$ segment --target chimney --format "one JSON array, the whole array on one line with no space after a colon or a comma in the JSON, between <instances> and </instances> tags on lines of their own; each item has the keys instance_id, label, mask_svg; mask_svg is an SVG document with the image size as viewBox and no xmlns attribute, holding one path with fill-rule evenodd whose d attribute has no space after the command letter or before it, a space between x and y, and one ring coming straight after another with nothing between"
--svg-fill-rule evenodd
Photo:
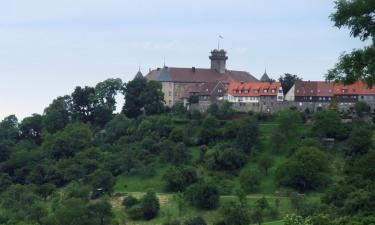
<instances>
[{"instance_id":1,"label":"chimney","mask_svg":"<svg viewBox=\"0 0 375 225\"><path fill-rule=\"evenodd\" d=\"M216 50L211 51L211 55L209 58L211 61L211 69L213 69L220 73L225 73L226 69L226 61L228 58L226 55L226 51L224 50L220 50L214 49Z\"/></svg>"},{"instance_id":2,"label":"chimney","mask_svg":"<svg viewBox=\"0 0 375 225\"><path fill-rule=\"evenodd\" d=\"M192 67L192 71L195 72L196 72L196 68L194 67Z\"/></svg>"}]
</instances>

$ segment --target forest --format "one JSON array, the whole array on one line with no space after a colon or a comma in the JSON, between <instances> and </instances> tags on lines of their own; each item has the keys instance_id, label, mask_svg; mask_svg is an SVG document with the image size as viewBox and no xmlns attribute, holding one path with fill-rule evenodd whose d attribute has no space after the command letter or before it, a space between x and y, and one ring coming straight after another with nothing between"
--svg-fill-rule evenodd
<instances>
[{"instance_id":1,"label":"forest","mask_svg":"<svg viewBox=\"0 0 375 225\"><path fill-rule=\"evenodd\" d=\"M358 102L353 110L353 121L342 120L347 116L336 111L334 105L329 109L312 112L299 112L293 108L274 115L255 113L240 114L233 111L229 103L211 105L205 113L187 109L180 103L170 108L164 107L160 83L137 77L125 85L118 79L110 79L99 83L94 87L78 87L69 95L56 98L44 111L42 115L34 114L19 121L12 114L0 122L0 224L19 225L58 225L75 224L79 225L140 224L214 224L218 225L265 224L310 224L314 225L337 224L352 224L367 225L375 223L375 163L373 114L365 102ZM125 103L121 112L115 113L117 93L125 95Z\"/></svg>"}]
</instances>

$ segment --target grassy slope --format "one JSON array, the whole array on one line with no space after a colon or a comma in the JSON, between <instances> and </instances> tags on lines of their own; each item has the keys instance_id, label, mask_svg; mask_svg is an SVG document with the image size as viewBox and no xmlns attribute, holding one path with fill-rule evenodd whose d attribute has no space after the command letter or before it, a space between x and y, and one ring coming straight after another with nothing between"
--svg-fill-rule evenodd
<instances>
[{"instance_id":1,"label":"grassy slope","mask_svg":"<svg viewBox=\"0 0 375 225\"><path fill-rule=\"evenodd\" d=\"M139 196L140 192L144 192L151 188L152 189L157 192L159 197L164 199L164 204L162 202L160 214L156 219L149 221L140 221L132 222L128 220L125 212L121 207L115 208L116 218L119 220L120 224L124 224L123 221L127 221L127 224L147 225L152 224L161 224L169 218L177 218L182 219L199 215L203 216L210 225L219 217L219 211L200 211L190 207L186 207L182 216L179 217L176 203L173 199L173 195L164 193L164 181L161 179L166 169L166 167L157 168L157 174L153 177L146 177L124 175L118 176L114 191L124 193L124 192ZM260 124L261 140L260 149L259 153L254 156L246 166L254 168L258 166L256 162L258 157L259 157L263 154L271 154L274 159L274 164L267 175L263 175L258 194L248 195L249 204L252 205L258 199L264 196L268 199L270 204L273 205L276 198L280 198L280 208L279 208L281 217L291 211L288 198L276 197L273 194L278 188L274 178L275 174L276 168L286 160L286 156L281 154L275 154L272 148L272 144L270 139L271 135L277 124L270 123ZM193 160L199 157L199 147L190 148ZM236 198L234 195L220 197L223 202ZM279 225L283 224L281 220L272 222L264 223L267 225ZM238 176L233 179L234 184L233 190L239 187ZM307 132L310 127L305 125L301 128L301 132ZM309 196L309 198L314 201L319 199L319 195ZM129 193L131 192L139 192L137 193Z\"/></svg>"}]
</instances>

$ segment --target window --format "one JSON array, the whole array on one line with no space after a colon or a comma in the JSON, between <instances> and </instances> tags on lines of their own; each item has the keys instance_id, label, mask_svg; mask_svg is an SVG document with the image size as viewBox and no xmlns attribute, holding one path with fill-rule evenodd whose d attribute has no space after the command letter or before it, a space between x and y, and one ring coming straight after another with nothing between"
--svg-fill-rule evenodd
<instances>
[{"instance_id":1,"label":"window","mask_svg":"<svg viewBox=\"0 0 375 225\"><path fill-rule=\"evenodd\" d=\"M312 100L312 97L310 97L310 100Z\"/></svg>"},{"instance_id":2,"label":"window","mask_svg":"<svg viewBox=\"0 0 375 225\"><path fill-rule=\"evenodd\" d=\"M170 101L169 99L169 105L173 104L172 103L171 99Z\"/></svg>"},{"instance_id":3,"label":"window","mask_svg":"<svg viewBox=\"0 0 375 225\"><path fill-rule=\"evenodd\" d=\"M172 92L170 90L169 92L169 96L172 96Z\"/></svg>"},{"instance_id":4,"label":"window","mask_svg":"<svg viewBox=\"0 0 375 225\"><path fill-rule=\"evenodd\" d=\"M311 90L309 91L312 93L315 91Z\"/></svg>"},{"instance_id":5,"label":"window","mask_svg":"<svg viewBox=\"0 0 375 225\"><path fill-rule=\"evenodd\" d=\"M269 91L266 89L263 90L265 94L266 93Z\"/></svg>"},{"instance_id":6,"label":"window","mask_svg":"<svg viewBox=\"0 0 375 225\"><path fill-rule=\"evenodd\" d=\"M275 89L272 89L272 93L275 93L276 92Z\"/></svg>"}]
</instances>

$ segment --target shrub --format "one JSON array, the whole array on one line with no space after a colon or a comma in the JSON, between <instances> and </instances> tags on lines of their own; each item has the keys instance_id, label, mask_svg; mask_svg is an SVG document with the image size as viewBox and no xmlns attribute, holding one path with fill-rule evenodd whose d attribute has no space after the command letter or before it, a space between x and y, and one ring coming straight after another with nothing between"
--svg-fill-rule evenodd
<instances>
[{"instance_id":1,"label":"shrub","mask_svg":"<svg viewBox=\"0 0 375 225\"><path fill-rule=\"evenodd\" d=\"M254 169L246 169L242 171L240 175L240 183L243 190L248 193L253 193L251 192L257 191L260 183L261 178L260 173L258 170Z\"/></svg>"},{"instance_id":2,"label":"shrub","mask_svg":"<svg viewBox=\"0 0 375 225\"><path fill-rule=\"evenodd\" d=\"M207 224L203 218L199 216L198 217L194 217L187 220L182 224L184 225L207 225Z\"/></svg>"},{"instance_id":3,"label":"shrub","mask_svg":"<svg viewBox=\"0 0 375 225\"><path fill-rule=\"evenodd\" d=\"M127 209L129 209L134 206L138 204L139 202L140 201L136 198L130 195L126 197L125 197L122 203L123 206Z\"/></svg>"},{"instance_id":4,"label":"shrub","mask_svg":"<svg viewBox=\"0 0 375 225\"><path fill-rule=\"evenodd\" d=\"M219 193L217 189L214 185L206 183L198 183L189 187L185 192L185 196L192 206L203 209L214 209L218 207L219 203Z\"/></svg>"},{"instance_id":5,"label":"shrub","mask_svg":"<svg viewBox=\"0 0 375 225\"><path fill-rule=\"evenodd\" d=\"M178 192L179 191L183 191L187 188L186 187L198 181L198 176L194 168L190 167L174 167L169 169L163 177L167 184L166 185L168 191Z\"/></svg>"},{"instance_id":6,"label":"shrub","mask_svg":"<svg viewBox=\"0 0 375 225\"><path fill-rule=\"evenodd\" d=\"M143 218L144 216L143 211L140 205L136 205L134 206L127 210L129 211L127 212L129 216L132 220L139 220Z\"/></svg>"},{"instance_id":7,"label":"shrub","mask_svg":"<svg viewBox=\"0 0 375 225\"><path fill-rule=\"evenodd\" d=\"M157 216L159 212L160 208L159 200L158 199L153 191L148 191L145 195L141 200L141 207L143 214L144 219L149 220Z\"/></svg>"}]
</instances>

